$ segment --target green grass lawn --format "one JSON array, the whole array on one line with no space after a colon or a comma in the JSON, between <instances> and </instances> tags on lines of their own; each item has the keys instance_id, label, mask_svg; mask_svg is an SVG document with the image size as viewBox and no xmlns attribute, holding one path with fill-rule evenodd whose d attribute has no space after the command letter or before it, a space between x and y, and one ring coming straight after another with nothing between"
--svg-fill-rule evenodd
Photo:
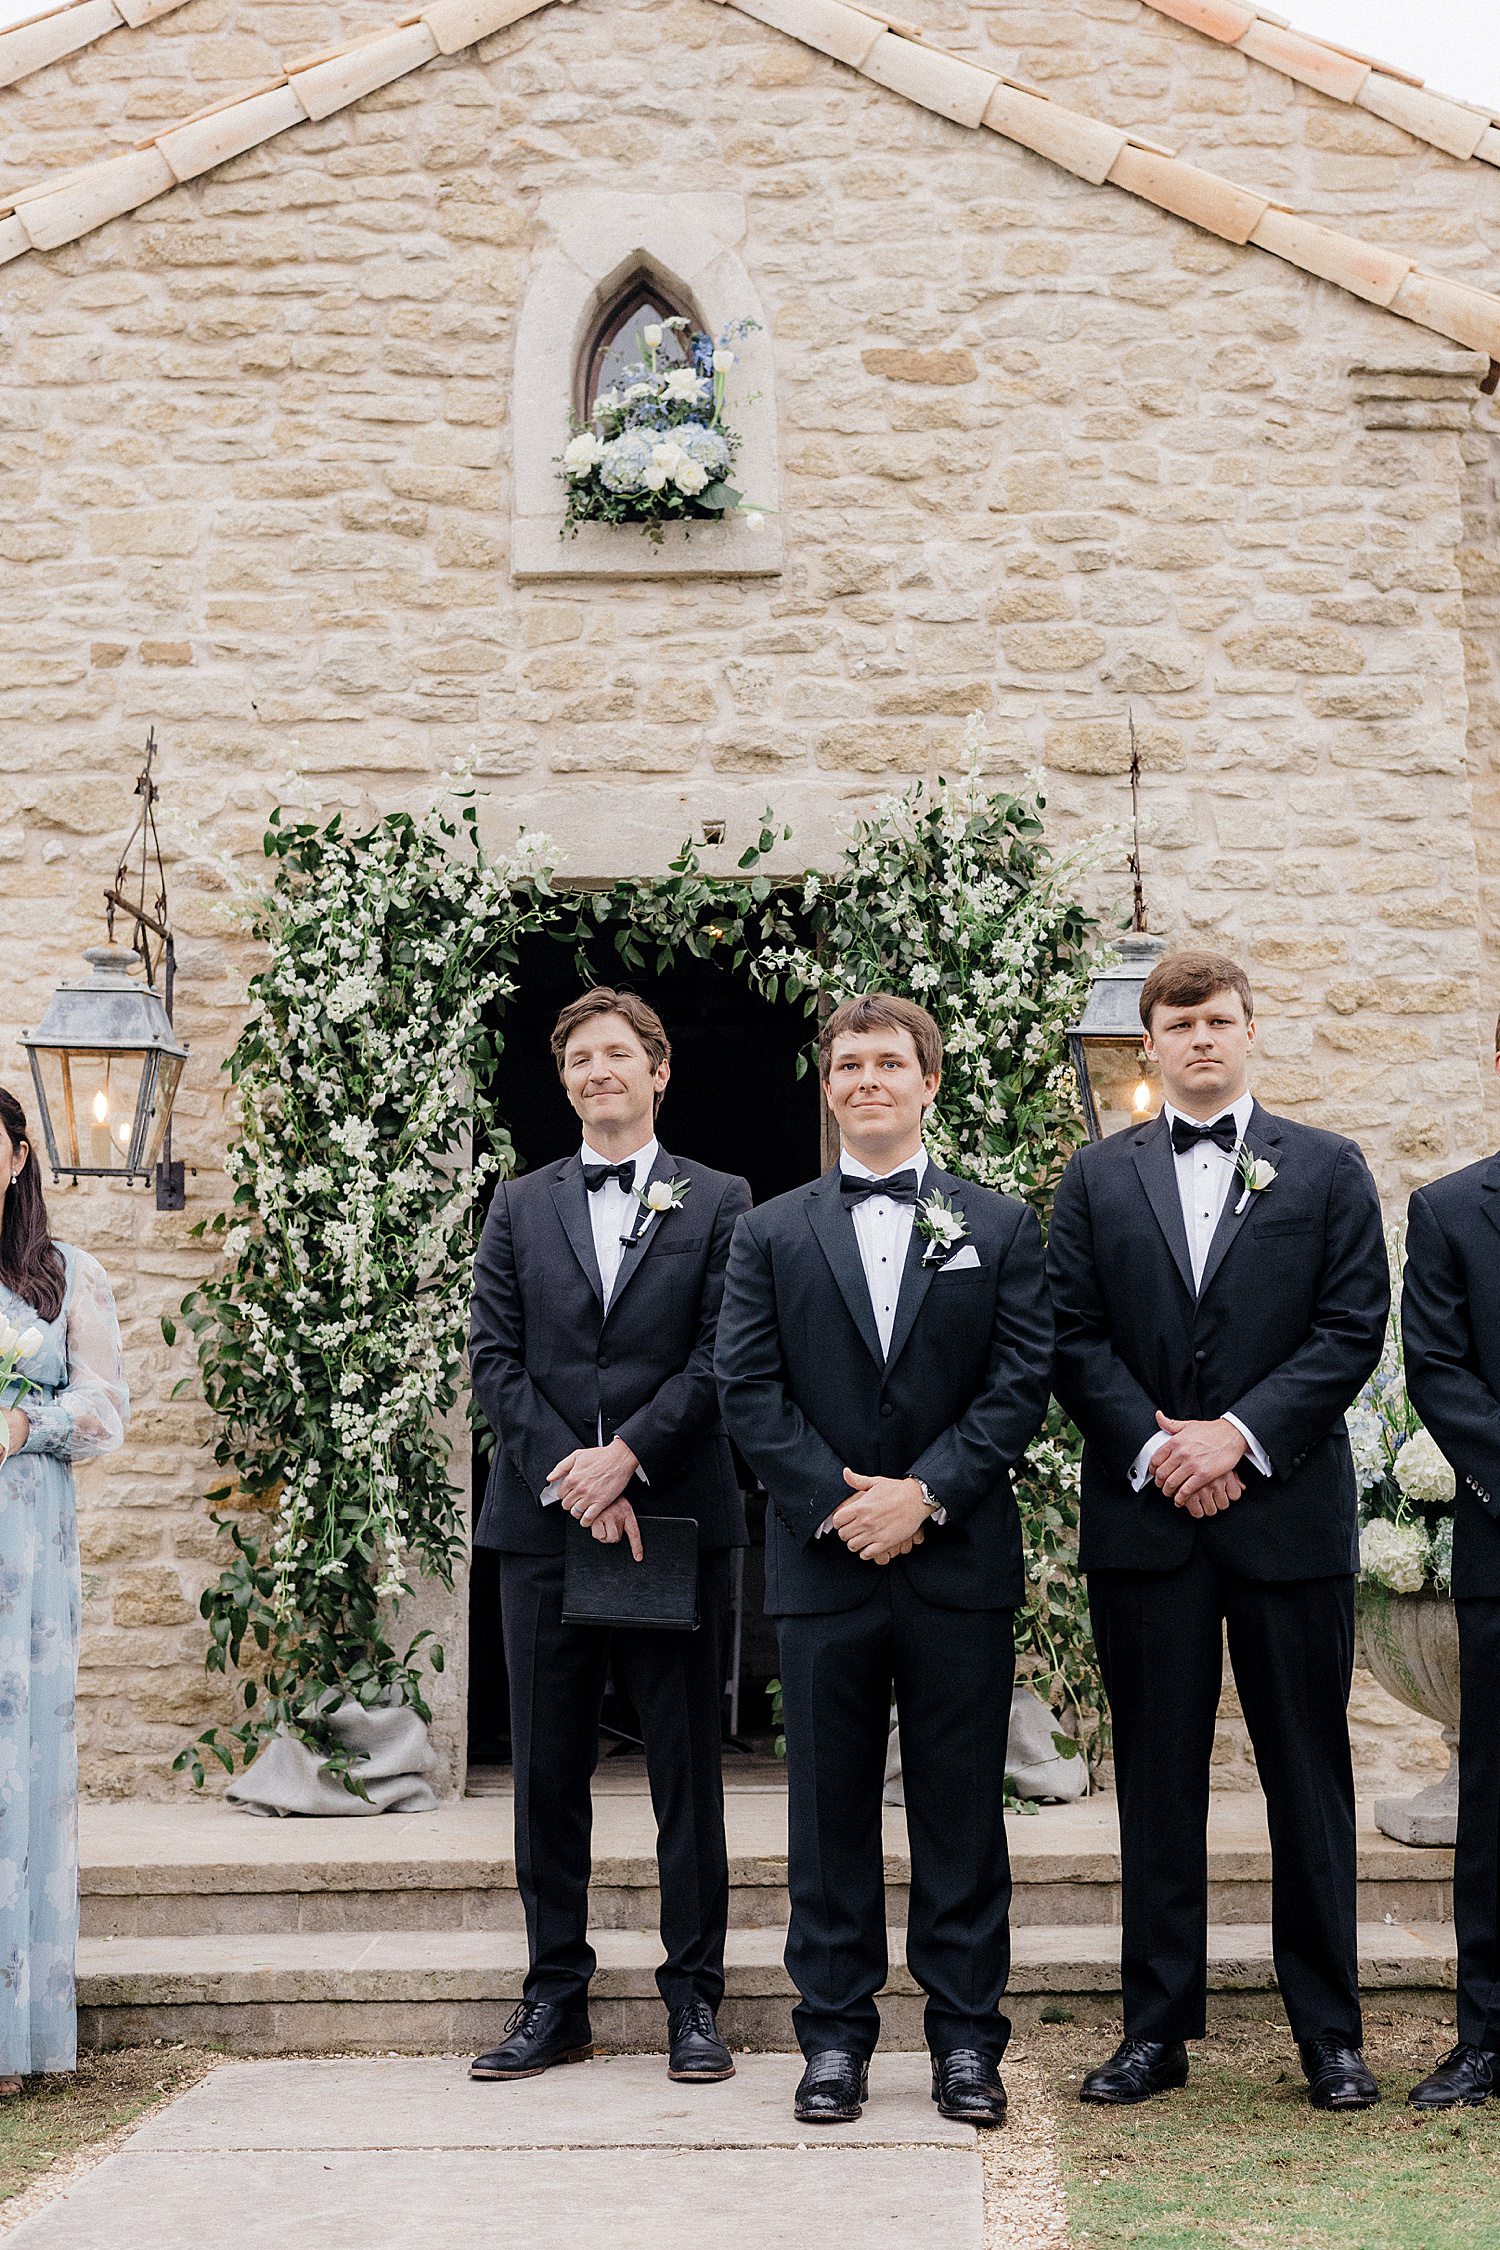
<instances>
[{"instance_id":1,"label":"green grass lawn","mask_svg":"<svg viewBox=\"0 0 1500 2250\"><path fill-rule=\"evenodd\" d=\"M218 2055L184 2047L148 2047L81 2056L77 2073L27 2080L20 2094L0 2101L0 2207L59 2161L99 2142L196 2080L219 2059Z\"/></svg>"},{"instance_id":2,"label":"green grass lawn","mask_svg":"<svg viewBox=\"0 0 1500 2250\"><path fill-rule=\"evenodd\" d=\"M1367 2011L1366 2055L1382 2084L1383 2103L1372 2111L1340 2117L1311 2110L1296 2057L1284 2026L1239 2026L1217 2030L1193 2049L1189 2087L1132 2110L1089 2109L1075 2099L1081 2072L1111 2049L1111 2036L1042 2025L1027 2038L1054 2098L1060 2152L1075 2250L1149 2246L1149 2250L1199 2250L1210 2241L1230 2250L1496 2250L1500 2243L1500 2104L1427 2118L1405 2106L1407 2089L1454 2041L1452 2027L1382 2011Z\"/></svg>"}]
</instances>

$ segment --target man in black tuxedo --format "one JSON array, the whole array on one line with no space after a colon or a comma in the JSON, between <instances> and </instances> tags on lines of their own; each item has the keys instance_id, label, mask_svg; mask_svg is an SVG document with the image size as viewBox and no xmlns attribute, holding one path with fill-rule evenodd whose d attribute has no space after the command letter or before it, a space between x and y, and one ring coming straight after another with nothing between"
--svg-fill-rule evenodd
<instances>
[{"instance_id":1,"label":"man in black tuxedo","mask_svg":"<svg viewBox=\"0 0 1500 2250\"><path fill-rule=\"evenodd\" d=\"M942 1171L923 1148L922 1118L938 1092L943 1042L934 1019L907 1000L879 993L843 1003L822 1026L819 1066L843 1152L833 1171L743 1218L734 1232L716 1361L727 1426L767 1491L766 1610L777 1619L788 1767L790 1924L785 1963L801 1997L793 2021L806 2060L795 2111L805 2123L844 2122L860 2115L887 1967L881 1799L893 1688L900 1719L911 1867L907 1963L925 1993L934 2096L944 2114L987 2126L1004 2121L1005 2093L997 2071L1010 2029L998 2006L1008 1981L1010 1879L1003 1818L1005 1752L1014 1667L1013 1614L1024 1593L1021 1535L1009 1477L1045 1414L1052 1337L1038 1222L1024 1205Z\"/></svg>"},{"instance_id":2,"label":"man in black tuxedo","mask_svg":"<svg viewBox=\"0 0 1500 2250\"><path fill-rule=\"evenodd\" d=\"M1500 1730L1495 1714L1500 1698L1500 1156L1493 1156L1416 1192L1409 1206L1402 1322L1408 1395L1453 1468L1456 1482L1452 1578L1460 1644L1460 1805L1454 1871L1454 1914L1458 1954L1458 2045L1408 2096L1422 2109L1479 2104L1500 2087ZM1500 1071L1500 1029L1498 1024L1496 1067Z\"/></svg>"},{"instance_id":3,"label":"man in black tuxedo","mask_svg":"<svg viewBox=\"0 0 1500 2250\"><path fill-rule=\"evenodd\" d=\"M728 2078L735 2067L717 2029L729 1898L719 1733L730 1613L730 1553L746 1539L745 1515L712 1378L714 1340L731 1231L751 1199L746 1181L667 1154L655 1138L654 1114L670 1075L670 1048L659 1016L635 995L598 987L564 1009L552 1038L553 1056L585 1137L581 1152L496 1188L476 1260L470 1351L472 1381L497 1443L475 1543L500 1550L501 1614L511 1696L517 1868L531 1955L523 1999L498 2047L473 2063L476 2078L522 2078L592 2053L587 1997L596 1958L587 1941L592 1778L607 1665L638 1710L657 1825L664 1962L657 1981L669 2014L669 2075L682 2081ZM637 1563L643 1554L636 1509L696 1521L699 1528L698 1630L603 1629L562 1619L565 1538L627 1539Z\"/></svg>"},{"instance_id":4,"label":"man in black tuxedo","mask_svg":"<svg viewBox=\"0 0 1500 2250\"><path fill-rule=\"evenodd\" d=\"M1159 1064L1166 1105L1159 1118L1079 1150L1057 1195L1047 1251L1058 1337L1053 1388L1082 1431L1081 1558L1113 1728L1122 1847L1124 2044L1082 2083L1084 2101L1128 2104L1186 2082L1186 2041L1205 2034L1208 1786L1225 1636L1269 1811L1275 1969L1315 2106L1355 2109L1379 2098L1362 2056L1356 1936L1356 1815L1347 1725L1358 1554L1355 1480L1343 1416L1382 1351L1390 1294L1379 1202L1360 1150L1350 1141L1266 1113L1247 1090L1255 1027L1249 981L1231 959L1184 951L1157 964L1140 997L1146 1052Z\"/></svg>"}]
</instances>

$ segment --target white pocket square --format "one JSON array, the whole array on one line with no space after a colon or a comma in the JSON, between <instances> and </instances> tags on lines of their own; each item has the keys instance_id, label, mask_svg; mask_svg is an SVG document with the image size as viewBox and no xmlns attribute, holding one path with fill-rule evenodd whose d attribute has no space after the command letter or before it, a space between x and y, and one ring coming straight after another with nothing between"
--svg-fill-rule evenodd
<instances>
[{"instance_id":1,"label":"white pocket square","mask_svg":"<svg viewBox=\"0 0 1500 2250\"><path fill-rule=\"evenodd\" d=\"M972 1244L966 1244L960 1248L937 1268L940 1274L975 1269L980 1266L980 1259L976 1247Z\"/></svg>"}]
</instances>

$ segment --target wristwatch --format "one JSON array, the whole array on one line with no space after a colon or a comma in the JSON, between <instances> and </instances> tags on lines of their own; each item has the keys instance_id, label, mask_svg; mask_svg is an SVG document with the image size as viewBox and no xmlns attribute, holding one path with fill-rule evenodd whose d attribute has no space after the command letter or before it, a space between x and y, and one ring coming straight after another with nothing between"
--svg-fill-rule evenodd
<instances>
[{"instance_id":1,"label":"wristwatch","mask_svg":"<svg viewBox=\"0 0 1500 2250\"><path fill-rule=\"evenodd\" d=\"M918 1486L922 1501L929 1513L935 1515L939 1510L941 1505L926 1482L918 1478L913 1478Z\"/></svg>"}]
</instances>

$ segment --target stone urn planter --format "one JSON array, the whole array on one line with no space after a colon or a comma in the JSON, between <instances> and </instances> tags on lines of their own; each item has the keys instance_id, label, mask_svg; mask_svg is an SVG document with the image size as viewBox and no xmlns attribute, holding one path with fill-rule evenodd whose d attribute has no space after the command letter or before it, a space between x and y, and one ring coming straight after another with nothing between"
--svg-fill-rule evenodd
<instances>
[{"instance_id":1,"label":"stone urn planter","mask_svg":"<svg viewBox=\"0 0 1500 2250\"><path fill-rule=\"evenodd\" d=\"M1451 1597L1435 1593L1397 1594L1361 1582L1358 1592L1356 1658L1395 1699L1441 1724L1450 1762L1445 1776L1410 1798L1385 1797L1374 1802L1378 1828L1395 1840L1419 1846L1452 1845L1457 1837L1458 1787L1459 1656L1456 1611Z\"/></svg>"}]
</instances>

